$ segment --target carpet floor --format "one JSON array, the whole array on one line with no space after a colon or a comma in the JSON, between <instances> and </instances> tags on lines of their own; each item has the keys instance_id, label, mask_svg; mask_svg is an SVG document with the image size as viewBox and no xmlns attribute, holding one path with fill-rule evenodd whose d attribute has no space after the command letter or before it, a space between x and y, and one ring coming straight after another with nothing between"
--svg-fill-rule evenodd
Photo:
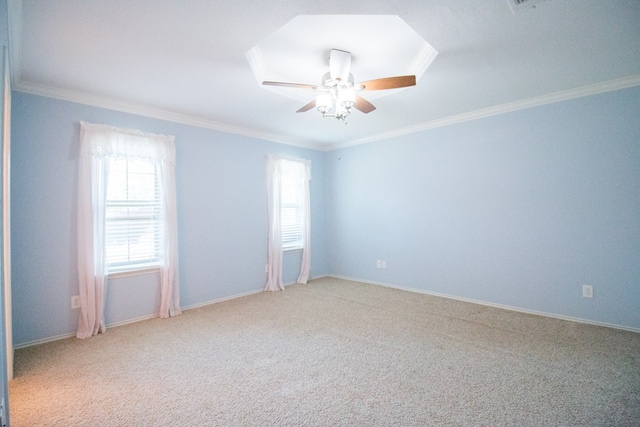
<instances>
[{"instance_id":1,"label":"carpet floor","mask_svg":"<svg viewBox=\"0 0 640 427\"><path fill-rule=\"evenodd\" d=\"M284 292L260 293L187 311L173 319L154 319L110 329L105 334L84 340L70 338L15 351L15 377L10 384L10 415L13 426L463 426L640 426L640 334L516 312L373 285L324 277L304 285L290 285Z\"/></svg>"}]
</instances>

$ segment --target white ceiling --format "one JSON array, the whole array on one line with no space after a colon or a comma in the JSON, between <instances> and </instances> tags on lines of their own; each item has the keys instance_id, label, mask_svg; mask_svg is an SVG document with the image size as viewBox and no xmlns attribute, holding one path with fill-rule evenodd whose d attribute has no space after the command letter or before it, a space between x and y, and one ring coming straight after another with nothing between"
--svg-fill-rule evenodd
<instances>
[{"instance_id":1,"label":"white ceiling","mask_svg":"<svg viewBox=\"0 0 640 427\"><path fill-rule=\"evenodd\" d=\"M326 150L535 105L640 84L640 0L546 0L514 14L508 0L357 0L345 1L291 0L233 0L9 0L12 83L16 90L80 102L285 143ZM277 31L299 15L396 15L439 53L419 79L417 85L380 98L361 93L378 107L370 114L353 111L346 126L336 119L323 118L316 110L295 114L304 102L260 87L246 53L266 40L277 40ZM352 68L357 81L387 76L397 59L391 54L404 48L357 36L361 20L355 18L352 25L329 29L300 26L295 37L285 38L290 46L277 43L283 70L294 70L301 79L306 66L310 70L301 83L319 84L318 64L294 53L308 48L316 51L323 32L327 34L326 52L333 48L350 50L354 56ZM367 68L356 76L359 59ZM336 32L345 43L336 47Z\"/></svg>"},{"instance_id":2,"label":"white ceiling","mask_svg":"<svg viewBox=\"0 0 640 427\"><path fill-rule=\"evenodd\" d=\"M397 15L299 15L261 41L247 52L246 56L259 83L268 80L273 81L305 83L319 86L322 82L321 78L329 69L329 50L326 46L333 46L341 50L351 52L351 70L357 77L356 82L392 76L415 75L418 80L437 55L437 51ZM295 88L284 88L265 85L263 89L274 91L298 100L306 104L317 92ZM397 93L398 90L369 91L365 94L368 100ZM300 33L306 33L303 44L298 41Z\"/></svg>"}]
</instances>

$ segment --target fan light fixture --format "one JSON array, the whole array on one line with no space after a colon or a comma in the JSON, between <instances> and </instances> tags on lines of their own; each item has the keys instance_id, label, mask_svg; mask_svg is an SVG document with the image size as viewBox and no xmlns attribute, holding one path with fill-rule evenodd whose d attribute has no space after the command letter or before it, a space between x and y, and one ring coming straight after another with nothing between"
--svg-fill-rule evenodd
<instances>
[{"instance_id":1,"label":"fan light fixture","mask_svg":"<svg viewBox=\"0 0 640 427\"><path fill-rule=\"evenodd\" d=\"M415 75L398 76L376 79L358 83L354 83L354 76L350 73L351 65L351 52L335 49L331 49L329 60L330 71L324 74L321 85L315 85L295 83L268 81L262 81L263 85L277 86L293 88L309 89L321 92L315 99L301 108L296 112L305 112L315 107L325 117L332 117L347 123L346 119L354 108L366 114L377 109L368 101L356 94L356 91L394 89L413 86L417 83Z\"/></svg>"},{"instance_id":2,"label":"fan light fixture","mask_svg":"<svg viewBox=\"0 0 640 427\"><path fill-rule=\"evenodd\" d=\"M328 90L328 92L318 95L315 102L317 110L325 117L333 117L343 121L346 125L346 119L351 112L356 100L355 92L352 88L340 87L340 85L336 85L336 86Z\"/></svg>"}]
</instances>

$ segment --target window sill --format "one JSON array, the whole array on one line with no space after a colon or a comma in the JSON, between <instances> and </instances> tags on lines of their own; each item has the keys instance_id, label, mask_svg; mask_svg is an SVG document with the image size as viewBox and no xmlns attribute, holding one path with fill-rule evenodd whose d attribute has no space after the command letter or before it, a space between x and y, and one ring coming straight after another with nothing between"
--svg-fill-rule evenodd
<instances>
[{"instance_id":1,"label":"window sill","mask_svg":"<svg viewBox=\"0 0 640 427\"><path fill-rule=\"evenodd\" d=\"M290 248L286 249L283 249L284 254L285 253L296 252L302 252L303 250L303 248Z\"/></svg>"},{"instance_id":2,"label":"window sill","mask_svg":"<svg viewBox=\"0 0 640 427\"><path fill-rule=\"evenodd\" d=\"M148 266L144 267L129 269L121 271L116 271L108 274L109 279L114 279L132 276L142 275L155 273L160 271L160 266Z\"/></svg>"}]
</instances>

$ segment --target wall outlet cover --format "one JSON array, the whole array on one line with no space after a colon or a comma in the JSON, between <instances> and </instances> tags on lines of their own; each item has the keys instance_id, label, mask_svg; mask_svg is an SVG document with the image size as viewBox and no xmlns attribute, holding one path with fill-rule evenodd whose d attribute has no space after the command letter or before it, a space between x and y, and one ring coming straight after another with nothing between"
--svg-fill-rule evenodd
<instances>
[{"instance_id":1,"label":"wall outlet cover","mask_svg":"<svg viewBox=\"0 0 640 427\"><path fill-rule=\"evenodd\" d=\"M71 307L72 309L76 309L80 308L80 296L78 295L71 297Z\"/></svg>"}]
</instances>

